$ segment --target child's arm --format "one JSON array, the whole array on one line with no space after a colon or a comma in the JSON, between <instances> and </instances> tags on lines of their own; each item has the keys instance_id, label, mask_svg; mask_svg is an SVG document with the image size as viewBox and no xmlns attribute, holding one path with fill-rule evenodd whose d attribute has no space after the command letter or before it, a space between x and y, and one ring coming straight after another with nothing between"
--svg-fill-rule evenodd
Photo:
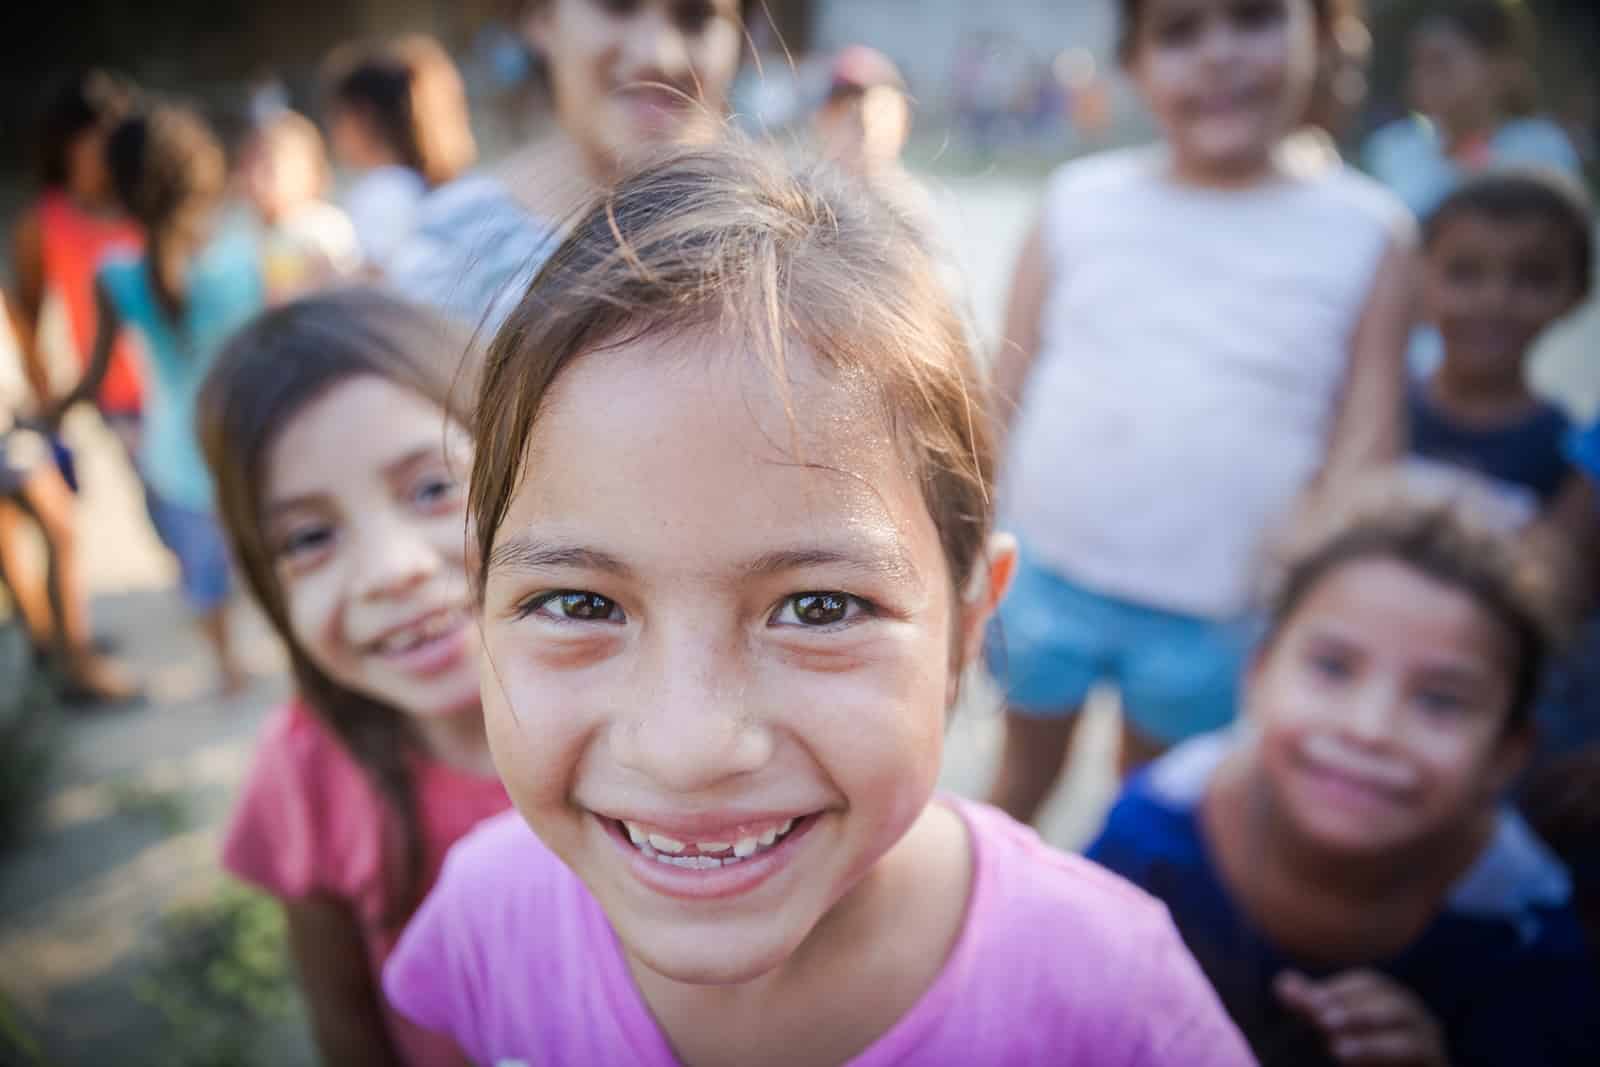
<instances>
[{"instance_id":1,"label":"child's arm","mask_svg":"<svg viewBox=\"0 0 1600 1067\"><path fill-rule=\"evenodd\" d=\"M1284 1004L1322 1031L1335 1061L1355 1067L1449 1067L1442 1028L1416 994L1386 976L1370 970L1350 970L1316 982L1296 972L1284 972L1275 983L1275 991Z\"/></svg>"},{"instance_id":2,"label":"child's arm","mask_svg":"<svg viewBox=\"0 0 1600 1067\"><path fill-rule=\"evenodd\" d=\"M1409 238L1393 240L1380 264L1365 307L1352 337L1349 367L1326 458L1318 480L1318 489L1341 485L1353 476L1395 460L1404 452L1403 409L1406 375L1405 356L1416 314L1416 292L1419 269L1413 244Z\"/></svg>"},{"instance_id":3,"label":"child's arm","mask_svg":"<svg viewBox=\"0 0 1600 1067\"><path fill-rule=\"evenodd\" d=\"M379 985L369 963L359 925L348 905L322 893L284 902L290 941L323 1063L361 1067L401 1067L399 1056L393 1047L383 1018Z\"/></svg>"},{"instance_id":4,"label":"child's arm","mask_svg":"<svg viewBox=\"0 0 1600 1067\"><path fill-rule=\"evenodd\" d=\"M45 295L43 254L37 209L25 212L16 225L13 237L13 268L16 275L15 330L23 371L36 402L42 409L50 403L50 382L38 336L39 319Z\"/></svg>"},{"instance_id":5,"label":"child's arm","mask_svg":"<svg viewBox=\"0 0 1600 1067\"><path fill-rule=\"evenodd\" d=\"M1049 284L1049 271L1044 245L1043 220L1035 224L1026 241L1015 265L1007 305L1002 337L993 361L992 373L994 414L1002 436L1008 431L1021 400L1022 391L1037 355L1040 341L1040 319Z\"/></svg>"},{"instance_id":6,"label":"child's arm","mask_svg":"<svg viewBox=\"0 0 1600 1067\"><path fill-rule=\"evenodd\" d=\"M108 370L116 339L121 327L121 319L115 303L103 283L97 280L95 286L97 327L94 346L88 365L80 379L68 393L46 408L45 414L48 421L55 425L77 403L93 399L98 393Z\"/></svg>"}]
</instances>

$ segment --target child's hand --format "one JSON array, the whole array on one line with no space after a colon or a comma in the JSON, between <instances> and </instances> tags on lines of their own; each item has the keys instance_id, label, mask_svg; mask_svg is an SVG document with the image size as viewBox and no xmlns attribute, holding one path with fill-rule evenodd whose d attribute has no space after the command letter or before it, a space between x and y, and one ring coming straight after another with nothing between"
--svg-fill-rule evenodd
<instances>
[{"instance_id":1,"label":"child's hand","mask_svg":"<svg viewBox=\"0 0 1600 1067\"><path fill-rule=\"evenodd\" d=\"M1317 983L1295 971L1286 971L1275 980L1275 993L1287 1007L1304 1017L1325 1034L1331 1054L1339 1063L1380 1067L1448 1067L1441 1028L1420 1000L1408 988L1372 970L1351 970Z\"/></svg>"}]
</instances>

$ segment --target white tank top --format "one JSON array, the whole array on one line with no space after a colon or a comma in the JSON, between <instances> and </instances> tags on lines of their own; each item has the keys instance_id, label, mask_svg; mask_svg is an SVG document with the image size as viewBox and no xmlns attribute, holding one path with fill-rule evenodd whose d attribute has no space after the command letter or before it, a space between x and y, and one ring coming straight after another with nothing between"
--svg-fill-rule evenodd
<instances>
[{"instance_id":1,"label":"white tank top","mask_svg":"<svg viewBox=\"0 0 1600 1067\"><path fill-rule=\"evenodd\" d=\"M1113 152L1066 165L1049 182L1043 227L1051 285L1041 317L1041 348L1027 383L1010 446L1003 498L1004 515L1035 558L1068 579L1099 592L1176 612L1226 619L1246 609L1262 544L1322 464L1349 360L1350 345L1382 257L1410 223L1403 205L1373 182L1338 163L1311 177L1282 177L1245 190L1222 191L1183 186L1171 179L1165 150L1158 147Z\"/></svg>"}]
</instances>

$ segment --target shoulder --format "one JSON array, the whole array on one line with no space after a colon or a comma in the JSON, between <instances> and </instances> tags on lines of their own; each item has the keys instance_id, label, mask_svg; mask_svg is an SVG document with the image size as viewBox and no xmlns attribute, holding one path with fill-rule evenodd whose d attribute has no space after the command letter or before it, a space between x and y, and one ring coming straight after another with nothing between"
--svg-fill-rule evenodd
<instances>
[{"instance_id":1,"label":"shoulder","mask_svg":"<svg viewBox=\"0 0 1600 1067\"><path fill-rule=\"evenodd\" d=\"M1494 139L1495 153L1500 163L1544 165L1575 172L1581 168L1581 162L1566 131L1548 119L1533 117L1513 120L1502 126L1496 133Z\"/></svg>"},{"instance_id":2,"label":"shoulder","mask_svg":"<svg viewBox=\"0 0 1600 1067\"><path fill-rule=\"evenodd\" d=\"M1158 864L1198 864L1203 849L1194 815L1216 770L1236 742L1231 730L1186 741L1128 781L1112 808L1101 832L1088 850L1089 858L1143 885L1151 869Z\"/></svg>"},{"instance_id":3,"label":"shoulder","mask_svg":"<svg viewBox=\"0 0 1600 1067\"><path fill-rule=\"evenodd\" d=\"M1152 1064L1240 1064L1249 1062L1245 1045L1185 946L1164 905L1133 884L1084 857L1068 855L1048 847L1031 831L993 809L968 804L962 807L974 835L980 859L971 921L982 931L985 955L1004 961L1005 980L989 993L1007 1002L996 1010L1012 1018L1049 1019L1063 1057L1097 1055L1096 1062Z\"/></svg>"},{"instance_id":4,"label":"shoulder","mask_svg":"<svg viewBox=\"0 0 1600 1067\"><path fill-rule=\"evenodd\" d=\"M1316 187L1329 204L1337 205L1347 219L1356 219L1375 227L1387 235L1392 243L1412 244L1415 240L1416 221L1410 209L1388 188L1373 178L1346 164L1341 164L1328 170Z\"/></svg>"},{"instance_id":5,"label":"shoulder","mask_svg":"<svg viewBox=\"0 0 1600 1067\"><path fill-rule=\"evenodd\" d=\"M1524 942L1532 943L1537 940L1546 917L1571 909L1573 886L1567 869L1514 809L1506 807L1500 811L1492 838L1474 863L1452 888L1445 907L1450 916L1503 922L1515 928Z\"/></svg>"},{"instance_id":6,"label":"shoulder","mask_svg":"<svg viewBox=\"0 0 1600 1067\"><path fill-rule=\"evenodd\" d=\"M1363 161L1368 168L1382 177L1385 166L1400 162L1396 157L1410 157L1420 152L1430 154L1436 151L1436 140L1429 126L1415 116L1408 116L1387 122L1369 136L1362 148Z\"/></svg>"},{"instance_id":7,"label":"shoulder","mask_svg":"<svg viewBox=\"0 0 1600 1067\"><path fill-rule=\"evenodd\" d=\"M1048 179L1048 195L1053 199L1060 196L1089 194L1126 187L1130 184L1150 180L1158 173L1163 151L1158 145L1145 145L1102 152L1070 161L1057 168Z\"/></svg>"}]
</instances>

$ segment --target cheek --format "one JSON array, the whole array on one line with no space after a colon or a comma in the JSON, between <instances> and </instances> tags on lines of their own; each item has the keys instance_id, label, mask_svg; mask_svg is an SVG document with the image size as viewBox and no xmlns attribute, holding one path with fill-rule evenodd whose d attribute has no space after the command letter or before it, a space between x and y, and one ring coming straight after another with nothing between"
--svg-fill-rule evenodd
<instances>
[{"instance_id":1,"label":"cheek","mask_svg":"<svg viewBox=\"0 0 1600 1067\"><path fill-rule=\"evenodd\" d=\"M702 89L702 96L709 102L720 102L725 96L737 72L741 48L739 30L727 19L720 19L697 39L691 50L691 61Z\"/></svg>"},{"instance_id":2,"label":"cheek","mask_svg":"<svg viewBox=\"0 0 1600 1067\"><path fill-rule=\"evenodd\" d=\"M325 566L313 574L284 580L285 602L291 631L295 640L315 665L339 681L348 681L355 652L344 642L340 627L341 615L340 581L332 566Z\"/></svg>"}]
</instances>

